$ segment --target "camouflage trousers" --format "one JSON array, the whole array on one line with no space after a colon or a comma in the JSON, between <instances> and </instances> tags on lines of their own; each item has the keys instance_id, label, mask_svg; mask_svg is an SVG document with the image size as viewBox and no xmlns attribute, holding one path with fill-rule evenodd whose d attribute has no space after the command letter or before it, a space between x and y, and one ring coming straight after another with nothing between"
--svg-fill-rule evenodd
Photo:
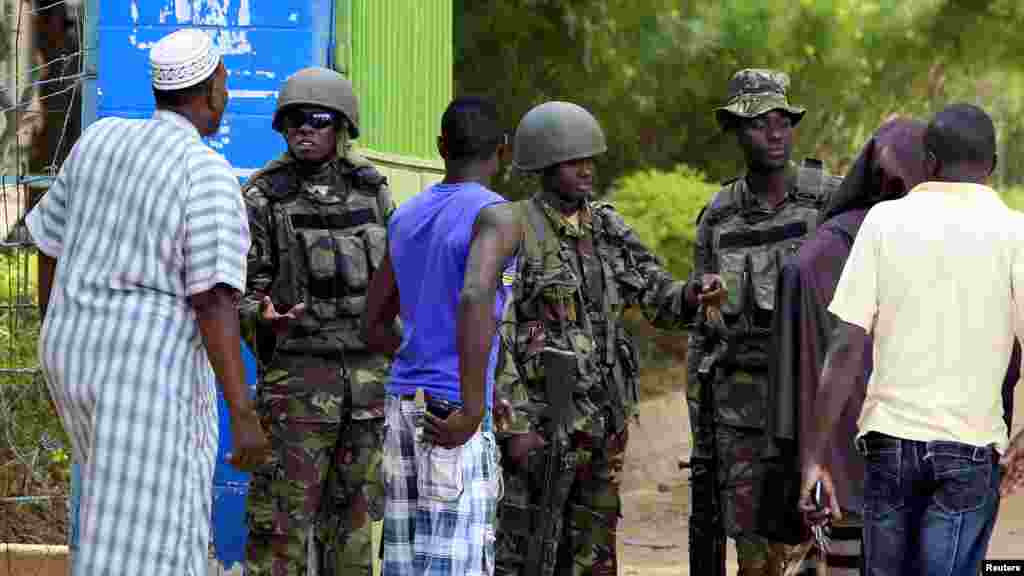
<instances>
[{"instance_id":1,"label":"camouflage trousers","mask_svg":"<svg viewBox=\"0 0 1024 576\"><path fill-rule=\"evenodd\" d=\"M718 559L700 557L719 549L712 543L713 535L720 529L712 525L715 512L721 513L725 534L735 540L740 576L782 576L792 558L794 547L781 543L768 541L754 532L759 495L755 493L757 483L758 458L762 451L764 436L762 430L738 428L718 423L713 436L707 421L708 416L701 413L699 404L688 398L691 430L690 482L691 486L690 543L691 565L709 566ZM718 450L718 470L712 469L714 447ZM720 504L720 511L712 509L715 490ZM696 554L700 560L693 559Z\"/></svg>"},{"instance_id":2,"label":"camouflage trousers","mask_svg":"<svg viewBox=\"0 0 1024 576\"><path fill-rule=\"evenodd\" d=\"M495 574L505 576L615 576L617 572L617 525L621 515L619 475L622 468L628 436L628 426L620 433L601 438L579 433L571 438L562 466L548 478L547 473L547 449L536 450L529 455L526 469L521 469L504 457L504 496L498 507ZM551 522L548 533L553 546L557 546L555 554L534 573L527 565L531 538L544 531L541 522ZM554 514L539 509L546 490L553 490L553 507L562 513Z\"/></svg>"},{"instance_id":3,"label":"camouflage trousers","mask_svg":"<svg viewBox=\"0 0 1024 576\"><path fill-rule=\"evenodd\" d=\"M303 387L300 377L283 370L270 370L264 378L257 406L269 435L273 451L271 461L253 474L247 504L248 539L246 573L252 576L306 576L312 558L319 575L370 575L372 571L372 520L380 520L383 507L383 488L379 478L382 455L383 418L353 419L345 408L344 395Z\"/></svg>"}]
</instances>

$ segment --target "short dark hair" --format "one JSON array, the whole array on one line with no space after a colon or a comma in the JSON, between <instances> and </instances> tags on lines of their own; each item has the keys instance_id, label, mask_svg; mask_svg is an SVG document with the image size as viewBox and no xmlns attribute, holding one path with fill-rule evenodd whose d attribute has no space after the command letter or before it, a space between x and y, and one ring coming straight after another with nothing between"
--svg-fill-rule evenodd
<instances>
[{"instance_id":1,"label":"short dark hair","mask_svg":"<svg viewBox=\"0 0 1024 576\"><path fill-rule=\"evenodd\" d=\"M465 96L454 99L442 114L441 125L441 135L448 153L448 161L469 161L486 159L494 154L504 137L497 108L489 99L479 96Z\"/></svg>"},{"instance_id":2,"label":"short dark hair","mask_svg":"<svg viewBox=\"0 0 1024 576\"><path fill-rule=\"evenodd\" d=\"M926 128L924 139L926 152L933 154L937 160L946 165L958 165L968 163L985 163L993 161L996 153L996 140L994 124L988 114L978 107L964 103L956 103L945 108L934 116Z\"/></svg>"},{"instance_id":3,"label":"short dark hair","mask_svg":"<svg viewBox=\"0 0 1024 576\"><path fill-rule=\"evenodd\" d=\"M179 108L188 104L191 99L204 96L209 93L217 75L215 71L209 77L198 84L188 87L176 90L159 90L153 87L153 93L156 103L156 108Z\"/></svg>"}]
</instances>

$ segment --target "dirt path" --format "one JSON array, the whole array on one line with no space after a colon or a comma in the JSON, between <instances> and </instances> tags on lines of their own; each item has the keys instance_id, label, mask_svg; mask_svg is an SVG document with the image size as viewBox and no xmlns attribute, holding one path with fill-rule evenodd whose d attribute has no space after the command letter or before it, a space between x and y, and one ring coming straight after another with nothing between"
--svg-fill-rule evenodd
<instances>
[{"instance_id":1,"label":"dirt path","mask_svg":"<svg viewBox=\"0 0 1024 576\"><path fill-rule=\"evenodd\" d=\"M689 455L689 425L682 392L677 392L646 402L641 407L642 421L632 427L623 480L623 520L621 524L620 555L622 562L619 576L689 576L687 539L689 504L688 471L678 469L677 461ZM1003 503L988 554L989 559L1024 559L1024 494L1015 494ZM1024 384L1016 389L1016 430L1024 426ZM729 551L729 574L736 574L735 552L730 542Z\"/></svg>"}]
</instances>

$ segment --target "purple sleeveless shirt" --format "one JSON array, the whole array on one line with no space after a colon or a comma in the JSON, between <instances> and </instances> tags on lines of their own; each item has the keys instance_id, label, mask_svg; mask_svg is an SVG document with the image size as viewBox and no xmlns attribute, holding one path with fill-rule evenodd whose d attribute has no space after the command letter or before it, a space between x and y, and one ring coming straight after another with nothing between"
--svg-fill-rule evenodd
<instances>
[{"instance_id":1,"label":"purple sleeveless shirt","mask_svg":"<svg viewBox=\"0 0 1024 576\"><path fill-rule=\"evenodd\" d=\"M475 220L482 208L507 201L496 193L477 183L435 184L400 205L390 218L388 227L389 249L400 297L400 316L403 327L402 343L393 361L387 392L398 395L411 394L420 386L431 396L461 404L456 329L457 307L464 279ZM491 409L494 372L499 347L497 335L491 349L486 380L486 406ZM494 312L495 321L500 321L509 287L499 283Z\"/></svg>"}]
</instances>

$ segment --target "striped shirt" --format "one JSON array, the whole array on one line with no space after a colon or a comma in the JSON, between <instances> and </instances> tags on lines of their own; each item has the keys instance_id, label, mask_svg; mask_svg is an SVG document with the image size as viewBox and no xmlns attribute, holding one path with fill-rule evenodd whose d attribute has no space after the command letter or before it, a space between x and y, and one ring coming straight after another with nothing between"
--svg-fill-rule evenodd
<instances>
[{"instance_id":1,"label":"striped shirt","mask_svg":"<svg viewBox=\"0 0 1024 576\"><path fill-rule=\"evenodd\" d=\"M25 221L40 250L58 261L39 348L42 370L70 437L82 474L80 541L73 574L158 575L206 574L212 478L218 435L214 377L188 297L223 284L243 293L250 233L239 187L227 161L204 144L190 121L171 111L157 111L150 120L102 119L84 131L53 184Z\"/></svg>"}]
</instances>

